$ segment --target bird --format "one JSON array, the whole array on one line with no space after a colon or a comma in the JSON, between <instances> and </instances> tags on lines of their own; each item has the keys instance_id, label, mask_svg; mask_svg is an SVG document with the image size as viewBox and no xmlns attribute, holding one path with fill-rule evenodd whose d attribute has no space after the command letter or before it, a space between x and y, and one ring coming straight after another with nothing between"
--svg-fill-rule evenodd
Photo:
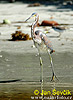
<instances>
[{"instance_id":1,"label":"bird","mask_svg":"<svg viewBox=\"0 0 73 100\"><path fill-rule=\"evenodd\" d=\"M56 37L60 37L61 36L61 32L62 34L66 29L66 27L58 26L52 26L53 29L57 32L59 32L59 35Z\"/></svg>"},{"instance_id":2,"label":"bird","mask_svg":"<svg viewBox=\"0 0 73 100\"><path fill-rule=\"evenodd\" d=\"M39 15L36 13L32 13L32 15L24 21L26 22L33 17L35 17L35 21L32 23L31 28L31 36L33 40L34 44L38 51L39 55L40 64L41 70L41 74L40 79L41 77L40 81L43 82L43 66L42 68L43 64L43 63L40 52L40 49L44 49L48 52L50 59L51 63L52 73L53 73L51 81L54 81L55 76L57 79L55 72L54 71L52 59L51 55L54 51L55 52L55 50L53 50L52 45L50 40L49 42L48 36L47 38L46 33L45 35L42 31L38 30L35 31L35 29L38 23L39 19Z\"/></svg>"}]
</instances>

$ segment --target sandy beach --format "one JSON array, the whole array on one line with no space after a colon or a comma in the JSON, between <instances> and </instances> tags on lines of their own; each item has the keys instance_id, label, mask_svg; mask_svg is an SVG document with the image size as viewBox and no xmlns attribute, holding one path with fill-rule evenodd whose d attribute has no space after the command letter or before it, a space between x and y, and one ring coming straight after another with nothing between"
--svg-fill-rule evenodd
<instances>
[{"instance_id":1,"label":"sandy beach","mask_svg":"<svg viewBox=\"0 0 73 100\"><path fill-rule=\"evenodd\" d=\"M0 100L32 100L35 96L34 92L36 89L40 91L41 86L40 83L40 72L39 57L35 55L37 54L37 48L32 48L33 42L32 40L24 41L8 41L8 39L11 39L11 34L16 32L18 26L21 26L21 29L23 33L27 34L28 33L31 37L31 28L27 25L31 25L34 20L33 18L31 19L26 23L16 23L19 21L23 21L30 16L33 12L37 12L40 16L39 21L40 24L43 20L52 20L56 21L63 26L67 27L67 29L63 32L62 32L60 37L56 37L60 34L59 33L54 31L50 26L41 27L37 27L36 30L38 29L43 31L47 30L50 32L46 34L49 39L50 40L51 40L53 47L55 51L52 55L54 65L54 69L57 76L59 80L59 82L50 82L52 74L51 69L49 58L47 53L45 52L41 53L43 59L43 63L44 71L43 70L44 76L44 85L43 87L45 91L51 91L54 89L58 90L56 91L70 90L72 95L73 93L73 9L69 7L67 9L65 6L59 5L42 5L38 7L28 7L28 4L20 2L15 2L17 3L0 3L0 23L2 23L4 19L6 19L10 20L11 24L0 24ZM73 96L69 95L69 100L72 100ZM52 15L53 19L50 19ZM36 98L33 99L36 100ZM38 100L40 100L39 97Z\"/></svg>"}]
</instances>

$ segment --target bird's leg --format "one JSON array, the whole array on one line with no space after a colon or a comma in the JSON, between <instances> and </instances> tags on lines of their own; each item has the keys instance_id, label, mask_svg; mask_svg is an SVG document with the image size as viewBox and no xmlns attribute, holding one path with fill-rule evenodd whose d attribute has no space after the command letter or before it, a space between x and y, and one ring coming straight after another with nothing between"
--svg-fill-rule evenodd
<instances>
[{"instance_id":1,"label":"bird's leg","mask_svg":"<svg viewBox=\"0 0 73 100\"><path fill-rule=\"evenodd\" d=\"M53 66L52 58L49 52L50 64L51 62L52 73L52 77L51 81L54 81L55 74Z\"/></svg>"},{"instance_id":2,"label":"bird's leg","mask_svg":"<svg viewBox=\"0 0 73 100\"><path fill-rule=\"evenodd\" d=\"M61 37L61 32L59 32L59 36L57 37Z\"/></svg>"},{"instance_id":3,"label":"bird's leg","mask_svg":"<svg viewBox=\"0 0 73 100\"><path fill-rule=\"evenodd\" d=\"M60 38L61 37L61 33L60 31L58 36L55 37Z\"/></svg>"},{"instance_id":4,"label":"bird's leg","mask_svg":"<svg viewBox=\"0 0 73 100\"><path fill-rule=\"evenodd\" d=\"M41 87L42 99L43 100L43 92L42 94L43 86L43 64L42 59L40 54L39 53L40 63L40 77Z\"/></svg>"},{"instance_id":5,"label":"bird's leg","mask_svg":"<svg viewBox=\"0 0 73 100\"><path fill-rule=\"evenodd\" d=\"M40 82L43 83L43 62L40 54L39 52L39 56L40 64Z\"/></svg>"},{"instance_id":6,"label":"bird's leg","mask_svg":"<svg viewBox=\"0 0 73 100\"><path fill-rule=\"evenodd\" d=\"M40 77L41 87L42 99L43 100L43 92L42 94L43 86L43 62L41 56L39 48L38 51L39 55L40 67Z\"/></svg>"},{"instance_id":7,"label":"bird's leg","mask_svg":"<svg viewBox=\"0 0 73 100\"><path fill-rule=\"evenodd\" d=\"M38 48L37 47L39 59L40 65L40 82L43 82L43 63L42 58L40 53L40 49Z\"/></svg>"},{"instance_id":8,"label":"bird's leg","mask_svg":"<svg viewBox=\"0 0 73 100\"><path fill-rule=\"evenodd\" d=\"M48 52L49 56L51 65L52 71L52 77L51 81L56 81L54 80L55 78L59 81L54 71L53 63L51 55L49 51Z\"/></svg>"}]
</instances>

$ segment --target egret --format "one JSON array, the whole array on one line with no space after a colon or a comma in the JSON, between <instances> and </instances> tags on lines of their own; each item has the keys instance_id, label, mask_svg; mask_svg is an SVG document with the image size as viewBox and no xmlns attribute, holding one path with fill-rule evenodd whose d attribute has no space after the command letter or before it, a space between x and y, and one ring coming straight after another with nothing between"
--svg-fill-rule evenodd
<instances>
[{"instance_id":1,"label":"egret","mask_svg":"<svg viewBox=\"0 0 73 100\"><path fill-rule=\"evenodd\" d=\"M51 81L55 81L54 80L55 77L57 79L56 75L54 71L52 59L51 55L54 51L55 53L55 50L53 50L51 43L46 35L47 34L45 34L41 31L39 30L35 31L35 29L38 23L39 19L39 15L37 13L33 13L29 18L24 21L27 22L30 18L35 17L35 21L32 23L31 28L31 36L33 40L34 44L38 51L40 63L41 74L40 77L40 82L44 83L43 82L43 62L41 57L40 50L43 49L47 51L48 52L51 64L52 72L52 77Z\"/></svg>"}]
</instances>

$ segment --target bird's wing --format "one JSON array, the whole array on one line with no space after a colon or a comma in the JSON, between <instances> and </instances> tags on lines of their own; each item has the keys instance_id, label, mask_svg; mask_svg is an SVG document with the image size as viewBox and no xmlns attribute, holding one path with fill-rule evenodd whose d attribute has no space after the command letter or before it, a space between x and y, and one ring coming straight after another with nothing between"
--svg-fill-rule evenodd
<instances>
[{"instance_id":1,"label":"bird's wing","mask_svg":"<svg viewBox=\"0 0 73 100\"><path fill-rule=\"evenodd\" d=\"M45 34L44 36L43 34L42 39L44 42L44 43L48 49L53 50L52 46L51 41L50 42L48 38Z\"/></svg>"}]
</instances>

